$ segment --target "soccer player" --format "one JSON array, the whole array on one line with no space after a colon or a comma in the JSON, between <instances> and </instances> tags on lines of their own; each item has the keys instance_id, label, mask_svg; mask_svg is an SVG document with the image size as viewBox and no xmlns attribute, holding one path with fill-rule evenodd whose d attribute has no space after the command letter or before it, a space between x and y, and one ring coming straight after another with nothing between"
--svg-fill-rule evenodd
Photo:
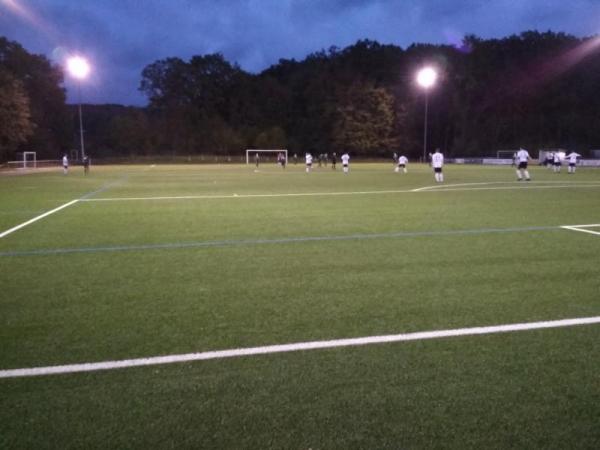
<instances>
[{"instance_id":1,"label":"soccer player","mask_svg":"<svg viewBox=\"0 0 600 450\"><path fill-rule=\"evenodd\" d=\"M305 157L306 165L306 172L308 173L310 172L312 168L312 164L313 158L311 154L310 153L306 153Z\"/></svg>"},{"instance_id":2,"label":"soccer player","mask_svg":"<svg viewBox=\"0 0 600 450\"><path fill-rule=\"evenodd\" d=\"M256 168L260 167L259 166L260 156L259 158L259 153L257 152L254 157L255 161Z\"/></svg>"},{"instance_id":3,"label":"soccer player","mask_svg":"<svg viewBox=\"0 0 600 450\"><path fill-rule=\"evenodd\" d=\"M553 167L553 171L556 173L560 173L562 164L561 156L560 152L555 152L554 155Z\"/></svg>"},{"instance_id":4,"label":"soccer player","mask_svg":"<svg viewBox=\"0 0 600 450\"><path fill-rule=\"evenodd\" d=\"M343 172L347 174L349 171L349 161L350 157L346 151L341 157L343 168Z\"/></svg>"},{"instance_id":5,"label":"soccer player","mask_svg":"<svg viewBox=\"0 0 600 450\"><path fill-rule=\"evenodd\" d=\"M572 151L572 152L565 156L569 160L568 173L575 173L577 161L578 156L580 159L581 155L577 153Z\"/></svg>"},{"instance_id":6,"label":"soccer player","mask_svg":"<svg viewBox=\"0 0 600 450\"><path fill-rule=\"evenodd\" d=\"M549 169L553 166L554 157L554 154L551 152L546 152L545 160L544 164L548 170Z\"/></svg>"},{"instance_id":7,"label":"soccer player","mask_svg":"<svg viewBox=\"0 0 600 450\"><path fill-rule=\"evenodd\" d=\"M280 152L277 157L278 164L284 169L285 169L285 165L286 163L285 158L285 154Z\"/></svg>"},{"instance_id":8,"label":"soccer player","mask_svg":"<svg viewBox=\"0 0 600 450\"><path fill-rule=\"evenodd\" d=\"M90 163L88 155L85 155L83 158L84 175L87 175L89 172L89 167Z\"/></svg>"},{"instance_id":9,"label":"soccer player","mask_svg":"<svg viewBox=\"0 0 600 450\"><path fill-rule=\"evenodd\" d=\"M443 171L442 170L444 162L444 157L439 148L438 147L431 156L431 164L434 170L434 175L436 182L440 183L444 181Z\"/></svg>"},{"instance_id":10,"label":"soccer player","mask_svg":"<svg viewBox=\"0 0 600 450\"><path fill-rule=\"evenodd\" d=\"M518 181L522 181L524 175L526 181L530 181L530 176L528 170L527 171L528 162L531 158L527 150L521 148L517 153L517 160L518 164L516 172Z\"/></svg>"},{"instance_id":11,"label":"soccer player","mask_svg":"<svg viewBox=\"0 0 600 450\"><path fill-rule=\"evenodd\" d=\"M336 152L333 152L331 156L331 166L332 170L336 170L336 164L337 156Z\"/></svg>"},{"instance_id":12,"label":"soccer player","mask_svg":"<svg viewBox=\"0 0 600 450\"><path fill-rule=\"evenodd\" d=\"M403 155L401 155L398 159L398 163L396 169L395 167L395 172L399 172L402 168L403 173L407 173L406 164L408 163L408 159Z\"/></svg>"},{"instance_id":13,"label":"soccer player","mask_svg":"<svg viewBox=\"0 0 600 450\"><path fill-rule=\"evenodd\" d=\"M66 175L68 174L68 159L66 154L65 154L62 159L63 170L63 174Z\"/></svg>"}]
</instances>

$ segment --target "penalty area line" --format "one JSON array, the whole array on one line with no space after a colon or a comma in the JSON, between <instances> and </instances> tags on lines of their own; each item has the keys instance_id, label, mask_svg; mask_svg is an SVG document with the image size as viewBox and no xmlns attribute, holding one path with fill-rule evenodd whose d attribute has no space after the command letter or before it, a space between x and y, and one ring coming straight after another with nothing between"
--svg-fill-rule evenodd
<instances>
[{"instance_id":1,"label":"penalty area line","mask_svg":"<svg viewBox=\"0 0 600 450\"><path fill-rule=\"evenodd\" d=\"M46 212L12 228L0 233L0 239L14 232L40 220L50 215L68 207L76 203L87 200L91 197L127 180L128 174L125 175L125 176L111 183L106 184L97 190L88 193L79 198L66 203L52 210Z\"/></svg>"},{"instance_id":2,"label":"penalty area line","mask_svg":"<svg viewBox=\"0 0 600 450\"><path fill-rule=\"evenodd\" d=\"M0 234L0 238L3 238L8 235L31 224L40 220L50 215L68 207L80 201L79 199L75 199L56 208L33 218L27 221L5 231Z\"/></svg>"},{"instance_id":3,"label":"penalty area line","mask_svg":"<svg viewBox=\"0 0 600 450\"><path fill-rule=\"evenodd\" d=\"M412 189L361 191L323 192L273 193L275 194L237 194L237 193L217 195L192 195L170 196L138 197L115 197L93 198L81 198L81 202L108 202L131 201L196 200L254 199L257 198L277 198L342 196L365 195L379 195L425 193L436 193L465 191L512 190L534 189L584 188L593 189L600 188L600 184L573 184L551 185L525 185L514 182L496 182L492 183L476 183L430 186ZM491 184L505 184L505 186L484 186Z\"/></svg>"},{"instance_id":4,"label":"penalty area line","mask_svg":"<svg viewBox=\"0 0 600 450\"><path fill-rule=\"evenodd\" d=\"M14 378L86 372L145 366L149 366L198 361L279 353L346 347L352 347L379 344L454 337L492 334L595 324L600 323L600 316L547 321L452 329L407 333L403 334L375 336L321 341L316 341L223 350L132 359L54 366L0 370L0 378Z\"/></svg>"},{"instance_id":5,"label":"penalty area line","mask_svg":"<svg viewBox=\"0 0 600 450\"><path fill-rule=\"evenodd\" d=\"M566 229L568 230L581 232L596 235L600 235L600 232L586 229L587 228L600 227L600 224L590 224L586 225L569 225L561 226L562 229Z\"/></svg>"}]
</instances>

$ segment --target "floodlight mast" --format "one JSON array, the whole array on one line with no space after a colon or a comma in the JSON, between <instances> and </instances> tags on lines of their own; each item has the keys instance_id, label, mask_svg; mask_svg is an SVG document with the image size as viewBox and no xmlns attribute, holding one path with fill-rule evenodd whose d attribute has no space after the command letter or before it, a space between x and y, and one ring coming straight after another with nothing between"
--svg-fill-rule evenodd
<instances>
[{"instance_id":1,"label":"floodlight mast","mask_svg":"<svg viewBox=\"0 0 600 450\"><path fill-rule=\"evenodd\" d=\"M84 138L83 134L82 109L81 80L85 79L89 73L90 67L86 59L79 56L69 58L67 62L67 67L71 75L78 80L78 103L79 121L80 137L81 155L82 159L85 158Z\"/></svg>"},{"instance_id":2,"label":"floodlight mast","mask_svg":"<svg viewBox=\"0 0 600 450\"><path fill-rule=\"evenodd\" d=\"M419 86L423 88L425 92L425 102L424 125L424 135L423 158L423 162L427 161L426 160L427 148L427 131L428 109L428 96L429 90L435 83L437 79L437 72L433 68L429 67L425 67L420 70L417 74L417 82Z\"/></svg>"}]
</instances>

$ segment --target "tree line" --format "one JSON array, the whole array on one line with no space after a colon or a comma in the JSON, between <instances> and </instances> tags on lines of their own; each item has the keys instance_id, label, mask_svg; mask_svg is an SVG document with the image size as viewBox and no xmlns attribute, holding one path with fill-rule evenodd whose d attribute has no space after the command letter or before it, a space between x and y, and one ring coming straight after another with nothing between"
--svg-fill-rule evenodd
<instances>
[{"instance_id":1,"label":"tree line","mask_svg":"<svg viewBox=\"0 0 600 450\"><path fill-rule=\"evenodd\" d=\"M144 108L115 105L84 105L86 148L93 157L180 156L209 154L240 155L245 148L287 148L292 152L314 152L349 151L358 156L387 156L396 151L415 158L423 153L424 91L415 84L415 73L424 65L433 66L439 73L438 83L428 92L428 147L441 147L448 155L463 156L493 155L499 149L563 147L585 153L592 148L600 148L600 98L595 94L600 81L599 37L578 38L564 33L528 31L500 39L483 39L467 35L459 46L415 44L405 48L363 39L343 49L334 47L311 54L302 60L284 59L257 74L248 73L218 53L193 56L187 61L175 56L150 63L142 71L139 89L149 100ZM5 161L20 149L32 149L50 157L77 146L77 109L65 104L62 68L51 64L45 57L28 53L19 44L0 37L0 157Z\"/></svg>"}]
</instances>

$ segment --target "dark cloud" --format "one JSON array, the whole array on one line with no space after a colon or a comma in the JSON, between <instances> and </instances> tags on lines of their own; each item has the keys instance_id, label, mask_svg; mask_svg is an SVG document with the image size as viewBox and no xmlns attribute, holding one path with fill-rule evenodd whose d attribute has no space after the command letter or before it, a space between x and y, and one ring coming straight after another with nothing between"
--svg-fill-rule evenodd
<instances>
[{"instance_id":1,"label":"dark cloud","mask_svg":"<svg viewBox=\"0 0 600 450\"><path fill-rule=\"evenodd\" d=\"M307 54L334 46L344 47L364 38L405 47L415 42L456 43L466 34L475 34L484 38L501 37L531 29L562 31L579 36L596 35L600 20L600 4L595 0L532 0L519 2L514 0L307 0L32 0L11 0L30 12L28 18L15 14L8 6L8 0L0 0L0 34L19 42L31 52L44 54L60 63L58 47L68 52L78 51L89 56L94 65L94 75L82 86L84 101L143 104L145 100L138 90L142 68L159 59L175 56L187 59L193 55L220 52L230 61L239 63L245 70L257 73L282 58L303 59ZM66 80L70 100L74 101L72 80Z\"/></svg>"}]
</instances>

